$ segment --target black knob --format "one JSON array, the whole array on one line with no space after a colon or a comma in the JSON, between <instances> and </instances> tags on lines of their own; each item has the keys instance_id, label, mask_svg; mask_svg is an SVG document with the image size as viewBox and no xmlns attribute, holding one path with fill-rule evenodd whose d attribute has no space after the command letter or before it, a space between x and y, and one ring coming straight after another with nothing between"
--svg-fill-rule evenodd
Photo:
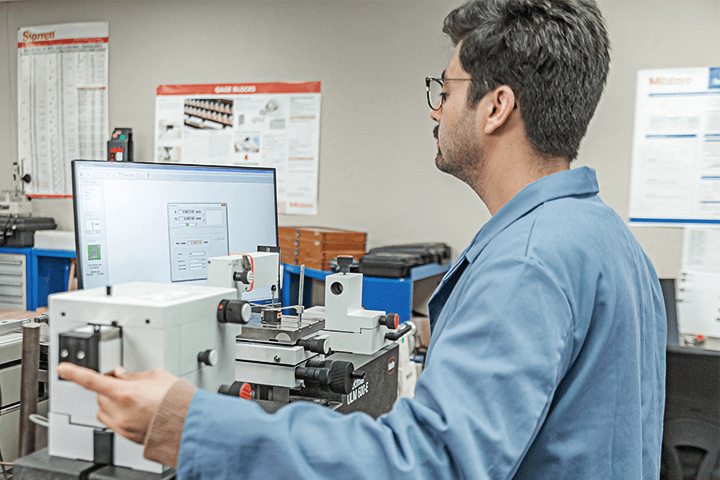
<instances>
[{"instance_id":1,"label":"black knob","mask_svg":"<svg viewBox=\"0 0 720 480\"><path fill-rule=\"evenodd\" d=\"M329 355L330 348L329 343L327 338L314 338L310 339L302 339L297 342L297 345L302 347L306 350L311 352L325 355Z\"/></svg>"},{"instance_id":2,"label":"black knob","mask_svg":"<svg viewBox=\"0 0 720 480\"><path fill-rule=\"evenodd\" d=\"M340 273L346 273L350 272L350 268L354 260L352 256L346 255L341 255L336 258Z\"/></svg>"},{"instance_id":3,"label":"black knob","mask_svg":"<svg viewBox=\"0 0 720 480\"><path fill-rule=\"evenodd\" d=\"M298 367L295 371L295 378L305 381L307 386L311 387L316 386L329 391L340 394L349 394L352 389L353 378L357 378L354 371L354 366L351 362L327 360L310 359L306 364L306 367Z\"/></svg>"},{"instance_id":4,"label":"black knob","mask_svg":"<svg viewBox=\"0 0 720 480\"><path fill-rule=\"evenodd\" d=\"M353 383L352 376L354 370L354 366L351 362L337 361L332 361L332 364L330 368L330 372L331 382L329 386L331 391L335 393L348 394L351 392Z\"/></svg>"},{"instance_id":5,"label":"black knob","mask_svg":"<svg viewBox=\"0 0 720 480\"><path fill-rule=\"evenodd\" d=\"M319 367L297 367L295 370L295 378L304 381L309 387L313 386L326 387L329 385L329 377L330 369Z\"/></svg>"},{"instance_id":6,"label":"black knob","mask_svg":"<svg viewBox=\"0 0 720 480\"><path fill-rule=\"evenodd\" d=\"M396 329L399 324L399 314L390 313L380 317L379 322L380 325L383 325L390 329Z\"/></svg>"},{"instance_id":7,"label":"black knob","mask_svg":"<svg viewBox=\"0 0 720 480\"><path fill-rule=\"evenodd\" d=\"M32 179L31 175L30 174L26 174L21 177L22 181L26 183L30 183Z\"/></svg>"},{"instance_id":8,"label":"black knob","mask_svg":"<svg viewBox=\"0 0 720 480\"><path fill-rule=\"evenodd\" d=\"M324 359L316 358L312 358L306 362L306 367L324 368L326 362Z\"/></svg>"},{"instance_id":9,"label":"black knob","mask_svg":"<svg viewBox=\"0 0 720 480\"><path fill-rule=\"evenodd\" d=\"M217 365L218 361L218 355L216 351L210 349L203 352L198 353L197 358L199 362L204 364L208 366L213 366Z\"/></svg>"},{"instance_id":10,"label":"black knob","mask_svg":"<svg viewBox=\"0 0 720 480\"><path fill-rule=\"evenodd\" d=\"M218 322L222 323L247 324L251 318L252 310L250 303L242 300L223 300L218 304L217 317Z\"/></svg>"},{"instance_id":11,"label":"black knob","mask_svg":"<svg viewBox=\"0 0 720 480\"><path fill-rule=\"evenodd\" d=\"M244 270L241 272L235 272L233 276L234 281L243 283L247 285L252 284L254 277L252 270Z\"/></svg>"}]
</instances>

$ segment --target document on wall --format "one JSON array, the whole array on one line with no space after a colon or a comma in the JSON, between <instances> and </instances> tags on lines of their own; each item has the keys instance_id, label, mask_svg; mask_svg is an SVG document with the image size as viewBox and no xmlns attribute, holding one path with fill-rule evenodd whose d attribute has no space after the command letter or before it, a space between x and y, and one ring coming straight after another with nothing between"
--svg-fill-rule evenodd
<instances>
[{"instance_id":1,"label":"document on wall","mask_svg":"<svg viewBox=\"0 0 720 480\"><path fill-rule=\"evenodd\" d=\"M691 68L667 70L646 70L638 71L630 206L630 221L635 224L681 226L688 224L720 224L720 68Z\"/></svg>"},{"instance_id":2,"label":"document on wall","mask_svg":"<svg viewBox=\"0 0 720 480\"><path fill-rule=\"evenodd\" d=\"M687 271L715 273L720 274L720 227L704 226L689 226L685 229L684 236L684 242L682 262L682 270Z\"/></svg>"},{"instance_id":3,"label":"document on wall","mask_svg":"<svg viewBox=\"0 0 720 480\"><path fill-rule=\"evenodd\" d=\"M289 83L288 82L263 83L182 85L164 85L157 88L156 111L155 161L163 162L275 167L277 172L277 202L279 214L317 215L320 110L321 98L321 82Z\"/></svg>"},{"instance_id":4,"label":"document on wall","mask_svg":"<svg viewBox=\"0 0 720 480\"><path fill-rule=\"evenodd\" d=\"M75 159L101 160L106 158L106 144L109 135L108 122L108 56L109 26L107 22L98 22L19 28L18 33L18 153L22 175L30 174L30 182L25 184L25 193L31 196L60 197L72 195L71 161Z\"/></svg>"},{"instance_id":5,"label":"document on wall","mask_svg":"<svg viewBox=\"0 0 720 480\"><path fill-rule=\"evenodd\" d=\"M677 303L677 318L679 334L684 335L714 337L711 341L717 345L720 338L720 322L718 321L720 308L720 227L705 225L690 225L685 228L684 242L681 272L678 276Z\"/></svg>"}]
</instances>

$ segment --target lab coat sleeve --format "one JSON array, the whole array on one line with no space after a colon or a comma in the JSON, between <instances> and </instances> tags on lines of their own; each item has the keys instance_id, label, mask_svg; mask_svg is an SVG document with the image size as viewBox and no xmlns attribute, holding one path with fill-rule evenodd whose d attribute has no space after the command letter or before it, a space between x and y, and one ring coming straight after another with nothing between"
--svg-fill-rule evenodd
<instances>
[{"instance_id":1,"label":"lab coat sleeve","mask_svg":"<svg viewBox=\"0 0 720 480\"><path fill-rule=\"evenodd\" d=\"M572 338L572 304L549 270L529 258L506 258L481 265L471 264L459 280L435 324L424 373L419 378L414 399L398 399L392 411L376 420L363 413L343 415L316 405L299 402L286 406L270 416L253 402L200 391L193 398L184 427L179 456L178 478L231 478L290 478L316 479L361 478L504 479L511 478L549 411L554 391L568 367Z\"/></svg>"}]
</instances>

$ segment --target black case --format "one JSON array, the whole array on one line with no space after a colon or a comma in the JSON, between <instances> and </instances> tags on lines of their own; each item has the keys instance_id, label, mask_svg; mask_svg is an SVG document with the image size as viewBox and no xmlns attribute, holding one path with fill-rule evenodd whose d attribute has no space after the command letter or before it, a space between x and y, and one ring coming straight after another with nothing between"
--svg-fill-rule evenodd
<instances>
[{"instance_id":1,"label":"black case","mask_svg":"<svg viewBox=\"0 0 720 480\"><path fill-rule=\"evenodd\" d=\"M423 255L415 253L407 253L399 252L376 252L367 254L360 259L359 272L365 275L379 277L400 278L408 276L411 268L429 263L423 257Z\"/></svg>"},{"instance_id":2,"label":"black case","mask_svg":"<svg viewBox=\"0 0 720 480\"><path fill-rule=\"evenodd\" d=\"M358 272L370 276L400 278L408 276L412 267L433 263L445 264L449 261L451 254L451 248L443 243L417 243L415 244L395 245L375 248L370 250L367 254L360 259Z\"/></svg>"},{"instance_id":3,"label":"black case","mask_svg":"<svg viewBox=\"0 0 720 480\"><path fill-rule=\"evenodd\" d=\"M34 232L37 230L54 230L57 226L53 219L48 217L31 217L9 216L0 216L0 247L32 247L34 244Z\"/></svg>"},{"instance_id":4,"label":"black case","mask_svg":"<svg viewBox=\"0 0 720 480\"><path fill-rule=\"evenodd\" d=\"M444 264L448 262L451 256L451 249L446 243L417 243L413 244L408 244L388 246L375 248L368 251L368 255L381 252L386 253L408 253L421 255L425 261L424 263L437 263Z\"/></svg>"}]
</instances>

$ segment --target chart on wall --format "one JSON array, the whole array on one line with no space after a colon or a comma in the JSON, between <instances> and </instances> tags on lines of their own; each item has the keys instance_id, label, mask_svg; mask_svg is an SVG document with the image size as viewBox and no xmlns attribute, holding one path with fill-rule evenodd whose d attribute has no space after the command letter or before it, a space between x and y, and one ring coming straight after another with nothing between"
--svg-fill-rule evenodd
<instances>
[{"instance_id":1,"label":"chart on wall","mask_svg":"<svg viewBox=\"0 0 720 480\"><path fill-rule=\"evenodd\" d=\"M18 151L21 174L30 180L25 186L25 193L31 196L59 197L72 195L71 161L75 159L106 159L106 143L108 139L108 58L109 26L107 22L95 22L19 28L18 36Z\"/></svg>"},{"instance_id":2,"label":"chart on wall","mask_svg":"<svg viewBox=\"0 0 720 480\"><path fill-rule=\"evenodd\" d=\"M638 71L630 207L630 221L636 224L655 225L720 224L720 68L698 68Z\"/></svg>"},{"instance_id":3,"label":"chart on wall","mask_svg":"<svg viewBox=\"0 0 720 480\"><path fill-rule=\"evenodd\" d=\"M278 212L284 214L316 215L317 211L321 82L273 82L263 83L182 85L162 85L157 88L156 112L155 161L184 163L274 167L277 171L277 190Z\"/></svg>"}]
</instances>

